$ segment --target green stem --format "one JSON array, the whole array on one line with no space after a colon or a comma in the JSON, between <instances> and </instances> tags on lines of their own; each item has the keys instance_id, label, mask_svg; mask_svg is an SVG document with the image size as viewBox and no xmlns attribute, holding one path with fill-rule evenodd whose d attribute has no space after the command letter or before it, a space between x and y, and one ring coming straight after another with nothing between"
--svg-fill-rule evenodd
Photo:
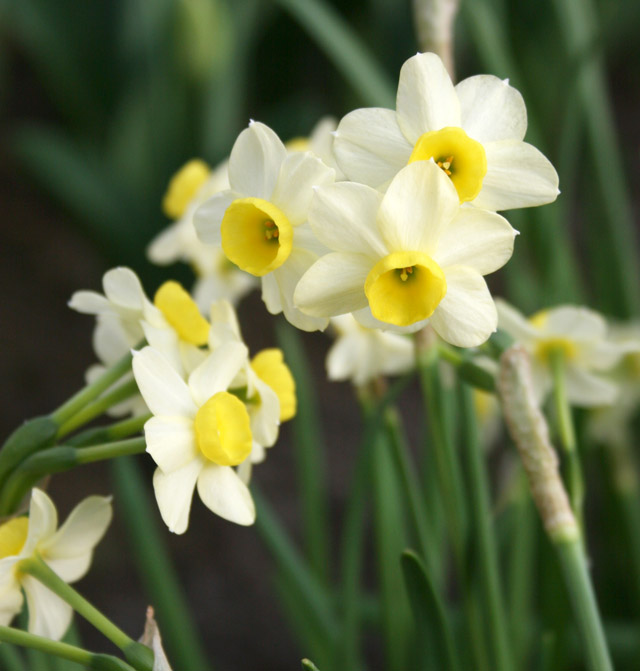
<instances>
[{"instance_id":1,"label":"green stem","mask_svg":"<svg viewBox=\"0 0 640 671\"><path fill-rule=\"evenodd\" d=\"M99 611L73 588L65 582L36 554L19 562L16 567L19 571L35 578L70 605L77 612L90 622L97 629L117 646L124 654L128 662L136 669L140 671L152 671L153 663L153 653L151 649L133 640Z\"/></svg>"},{"instance_id":2,"label":"green stem","mask_svg":"<svg viewBox=\"0 0 640 671\"><path fill-rule=\"evenodd\" d=\"M572 604L588 667L592 671L613 671L612 665L593 589L587 567L587 563L582 542L578 539L571 541L558 541L554 543L560 562Z\"/></svg>"},{"instance_id":3,"label":"green stem","mask_svg":"<svg viewBox=\"0 0 640 671\"><path fill-rule=\"evenodd\" d=\"M12 473L0 495L0 513L5 515L11 513L21 501L23 497L36 482L45 475L67 471L77 466L113 458L144 452L146 448L145 438L140 437L88 447L77 448L70 446L57 446L37 453L29 457Z\"/></svg>"},{"instance_id":4,"label":"green stem","mask_svg":"<svg viewBox=\"0 0 640 671\"><path fill-rule=\"evenodd\" d=\"M439 342L437 345L439 356L456 368L460 378L472 386L490 392L495 392L495 381L494 376L485 369L475 363L468 356L446 344Z\"/></svg>"},{"instance_id":5,"label":"green stem","mask_svg":"<svg viewBox=\"0 0 640 671\"><path fill-rule=\"evenodd\" d=\"M0 668L4 669L4 671L28 671L24 661L14 646L10 645L0 645ZM2 641L2 637L0 632L0 641Z\"/></svg>"},{"instance_id":6,"label":"green stem","mask_svg":"<svg viewBox=\"0 0 640 671\"><path fill-rule=\"evenodd\" d=\"M480 587L488 614L489 630L495 657L495 670L506 671L513 668L513 658L508 636L508 629L501 585L499 578L500 570L496 548L496 541L492 521L488 479L470 389L462 384L461 391L461 404L463 415L463 431L461 457L467 463L470 506L470 522L469 527L475 538L475 545L479 562Z\"/></svg>"},{"instance_id":7,"label":"green stem","mask_svg":"<svg viewBox=\"0 0 640 671\"><path fill-rule=\"evenodd\" d=\"M63 423L59 430L57 435L58 439L62 438L101 415L107 410L117 404L134 396L138 391L138 387L135 380L131 380L119 386L109 393L99 398L95 401L87 405L78 412Z\"/></svg>"},{"instance_id":8,"label":"green stem","mask_svg":"<svg viewBox=\"0 0 640 671\"><path fill-rule=\"evenodd\" d=\"M92 401L97 398L105 391L131 370L132 353L128 352L118 361L106 370L101 376L78 392L51 414L51 417L60 427Z\"/></svg>"},{"instance_id":9,"label":"green stem","mask_svg":"<svg viewBox=\"0 0 640 671\"><path fill-rule=\"evenodd\" d=\"M560 442L567 459L568 478L567 487L573 511L578 521L582 522L582 510L584 498L584 482L575 433L571 408L568 402L566 387L565 370L565 354L560 348L555 348L549 354L554 383L553 396L557 417Z\"/></svg>"},{"instance_id":10,"label":"green stem","mask_svg":"<svg viewBox=\"0 0 640 671\"><path fill-rule=\"evenodd\" d=\"M298 407L296 416L292 421L292 426L296 448L294 452L302 507L303 530L307 554L310 564L321 581L328 585L329 558L331 554L328 523L328 504L326 490L326 465L324 459L325 453L315 385L310 376L308 363L300 333L283 320L277 322L277 336L280 347L286 354L286 360L291 368L296 384Z\"/></svg>"},{"instance_id":11,"label":"green stem","mask_svg":"<svg viewBox=\"0 0 640 671\"><path fill-rule=\"evenodd\" d=\"M394 87L384 72L377 67L374 57L338 13L327 3L317 0L274 0L278 5L290 13L314 38L361 98L365 105L395 108L395 92Z\"/></svg>"},{"instance_id":12,"label":"green stem","mask_svg":"<svg viewBox=\"0 0 640 671\"><path fill-rule=\"evenodd\" d=\"M126 438L138 433L143 429L144 425L153 415L149 413L144 415L129 418L105 427L98 427L86 430L65 441L67 445L79 447L95 444L111 442Z\"/></svg>"},{"instance_id":13,"label":"green stem","mask_svg":"<svg viewBox=\"0 0 640 671\"><path fill-rule=\"evenodd\" d=\"M164 642L176 669L207 671L214 666L210 655L205 652L197 633L197 627L190 612L179 577L173 565L162 535L159 530L157 510L153 510L149 501L148 484L142 473L137 459L125 458L110 462L116 500L122 513L121 520L125 527L138 574L149 600L154 606Z\"/></svg>"},{"instance_id":14,"label":"green stem","mask_svg":"<svg viewBox=\"0 0 640 671\"><path fill-rule=\"evenodd\" d=\"M110 655L96 654L66 643L56 641L43 637L34 635L22 630L4 626L0 626L0 641L17 645L58 657L80 664L89 669L97 671L135 671L130 665Z\"/></svg>"}]
</instances>

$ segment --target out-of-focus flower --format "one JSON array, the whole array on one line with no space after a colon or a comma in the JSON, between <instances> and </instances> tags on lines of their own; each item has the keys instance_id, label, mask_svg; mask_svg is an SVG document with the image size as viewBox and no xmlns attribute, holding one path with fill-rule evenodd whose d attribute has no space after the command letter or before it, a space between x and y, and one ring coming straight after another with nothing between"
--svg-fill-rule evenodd
<instances>
[{"instance_id":1,"label":"out-of-focus flower","mask_svg":"<svg viewBox=\"0 0 640 671\"><path fill-rule=\"evenodd\" d=\"M309 205L313 195L313 187L334 182L334 171L310 153L288 152L276 134L264 124L252 122L239 136L234 145L229 162L230 189L215 195L198 208L195 215L196 228L201 239L208 244L221 245L228 259L245 271L262 278L262 297L270 313L275 314L282 312L293 325L304 330L313 330L326 327L327 319L305 315L293 305L293 293L300 277L324 250L314 237L306 222Z\"/></svg>"},{"instance_id":2,"label":"out-of-focus flower","mask_svg":"<svg viewBox=\"0 0 640 671\"><path fill-rule=\"evenodd\" d=\"M286 147L289 152L303 152L310 151L318 157L328 166L335 170L335 181L341 181L345 179L343 174L336 161L333 149L335 131L337 126L337 121L332 117L322 117L312 130L308 138L302 137L294 138L285 144Z\"/></svg>"},{"instance_id":3,"label":"out-of-focus flower","mask_svg":"<svg viewBox=\"0 0 640 671\"><path fill-rule=\"evenodd\" d=\"M26 596L29 613L28 629L30 633L57 640L62 638L69 626L73 612L69 605L32 576L21 573L16 565L21 561L37 554L61 579L68 583L75 582L85 575L90 565L94 549L103 536L111 520L112 514L110 497L90 496L76 506L62 526L58 529L57 511L51 499L41 490L33 488L28 516L16 517L0 525L0 624L7 625L22 608L23 600L22 589Z\"/></svg>"},{"instance_id":4,"label":"out-of-focus flower","mask_svg":"<svg viewBox=\"0 0 640 671\"><path fill-rule=\"evenodd\" d=\"M154 490L162 518L172 532L182 534L187 528L192 498L196 485L201 499L208 508L223 518L241 525L251 525L255 519L255 509L251 494L233 468L248 459L252 450L252 437L249 417L244 403L227 390L247 358L246 346L236 342L225 342L214 351L190 374L187 383L160 352L150 347L134 353L133 372L143 397L154 416L144 425L147 450L158 466L153 477Z\"/></svg>"},{"instance_id":5,"label":"out-of-focus flower","mask_svg":"<svg viewBox=\"0 0 640 671\"><path fill-rule=\"evenodd\" d=\"M329 380L349 380L358 387L365 385L380 376L389 376L400 375L411 370L415 363L414 345L411 339L404 336L367 328L358 323L349 313L331 319L330 325L337 338L327 354L326 364Z\"/></svg>"},{"instance_id":6,"label":"out-of-focus flower","mask_svg":"<svg viewBox=\"0 0 640 671\"><path fill-rule=\"evenodd\" d=\"M432 161L420 161L402 168L384 195L368 186L344 182L318 188L309 213L309 221L318 239L333 251L320 258L304 275L295 292L295 304L315 317L331 317L352 312L363 325L407 332L417 331L429 323L442 339L455 345L467 347L480 345L496 329L497 317L494 304L483 276L500 268L511 257L516 231L499 215L474 208L461 208L454 185Z\"/></svg>"},{"instance_id":7,"label":"out-of-focus flower","mask_svg":"<svg viewBox=\"0 0 640 671\"><path fill-rule=\"evenodd\" d=\"M451 179L457 190L460 202L469 202L481 208L493 211L544 204L555 200L558 194L558 177L551 163L536 149L523 141L527 125L526 109L521 94L506 82L488 74L471 77L454 86L439 57L431 53L422 53L407 60L401 69L395 110L369 108L352 111L342 119L336 132L334 149L338 163L348 179L384 190L400 169L411 162L432 159Z\"/></svg>"},{"instance_id":8,"label":"out-of-focus flower","mask_svg":"<svg viewBox=\"0 0 640 671\"><path fill-rule=\"evenodd\" d=\"M164 209L168 216L177 220L157 236L148 247L147 254L152 263L166 265L180 261L191 265L196 275L196 280L193 290L194 299L203 312L207 312L212 301L224 298L235 304L257 285L253 276L241 270L227 259L220 246L206 244L198 238L193 221L194 212L204 202L217 193L229 188L228 175L228 166L226 161L211 171L202 161L193 160L186 164L171 180L164 202Z\"/></svg>"},{"instance_id":9,"label":"out-of-focus flower","mask_svg":"<svg viewBox=\"0 0 640 671\"><path fill-rule=\"evenodd\" d=\"M531 370L534 390L538 399L541 403L553 386L551 355L554 351L560 351L564 358L567 397L570 403L577 406L590 407L614 403L618 394L618 386L612 381L604 377L602 373L612 369L625 354L638 347L637 342L627 341L616 342L610 338L606 321L601 315L587 308L571 305L563 305L538 312L528 319L503 300L497 299L499 327L513 337L516 342L526 349L532 359Z\"/></svg>"}]
</instances>

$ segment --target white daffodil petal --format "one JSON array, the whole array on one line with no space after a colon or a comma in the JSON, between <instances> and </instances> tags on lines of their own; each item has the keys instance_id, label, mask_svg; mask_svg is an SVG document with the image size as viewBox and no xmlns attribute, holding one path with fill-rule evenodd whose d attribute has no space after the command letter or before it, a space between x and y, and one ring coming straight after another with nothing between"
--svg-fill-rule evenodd
<instances>
[{"instance_id":1,"label":"white daffodil petal","mask_svg":"<svg viewBox=\"0 0 640 671\"><path fill-rule=\"evenodd\" d=\"M309 223L318 239L329 248L335 251L350 252L355 249L361 253L375 257L382 257L388 253L381 238L376 222L377 212L383 196L374 189L365 185L352 182L340 182L327 186L318 188L309 210Z\"/></svg>"},{"instance_id":2,"label":"white daffodil petal","mask_svg":"<svg viewBox=\"0 0 640 671\"><path fill-rule=\"evenodd\" d=\"M222 344L206 358L204 362L189 375L189 386L193 394L194 399L199 407L219 391L225 391L229 386L247 359L248 355L247 347L241 342L228 341Z\"/></svg>"},{"instance_id":3,"label":"white daffodil petal","mask_svg":"<svg viewBox=\"0 0 640 671\"><path fill-rule=\"evenodd\" d=\"M121 307L135 311L143 309L146 299L145 294L139 279L135 273L130 269L125 267L117 267L106 272L103 278L103 286L104 292L109 301Z\"/></svg>"},{"instance_id":4,"label":"white daffodil petal","mask_svg":"<svg viewBox=\"0 0 640 671\"><path fill-rule=\"evenodd\" d=\"M283 211L292 226L297 226L307 220L307 215L314 192L313 187L332 183L335 178L335 171L327 166L318 158L309 153L294 153L286 157L281 166L279 175L271 199L274 204Z\"/></svg>"},{"instance_id":5,"label":"white daffodil petal","mask_svg":"<svg viewBox=\"0 0 640 671\"><path fill-rule=\"evenodd\" d=\"M32 491L29 512L29 517L28 534L21 552L21 556L28 556L35 550L39 543L53 536L57 528L58 522L58 518L56 508L48 495L43 491L37 488L33 488Z\"/></svg>"},{"instance_id":6,"label":"white daffodil petal","mask_svg":"<svg viewBox=\"0 0 640 671\"><path fill-rule=\"evenodd\" d=\"M162 416L160 417L153 417L146 422L144 428L147 451L161 470L166 473L179 469L198 456L199 452L196 444L193 419L177 416L168 417Z\"/></svg>"},{"instance_id":7,"label":"white daffodil petal","mask_svg":"<svg viewBox=\"0 0 640 671\"><path fill-rule=\"evenodd\" d=\"M93 556L93 552L88 552L78 557L54 559L47 559L46 562L55 573L66 582L69 583L80 579L88 572Z\"/></svg>"},{"instance_id":8,"label":"white daffodil petal","mask_svg":"<svg viewBox=\"0 0 640 671\"><path fill-rule=\"evenodd\" d=\"M525 104L521 94L506 82L492 75L477 75L466 79L458 83L455 88L460 102L461 114L461 126L470 137L482 143L504 140L523 140L527 127L527 116Z\"/></svg>"},{"instance_id":9,"label":"white daffodil petal","mask_svg":"<svg viewBox=\"0 0 640 671\"><path fill-rule=\"evenodd\" d=\"M593 407L603 405L609 405L614 403L618 395L618 386L583 369L568 365L565 371L567 398L572 405L583 407Z\"/></svg>"},{"instance_id":10,"label":"white daffodil petal","mask_svg":"<svg viewBox=\"0 0 640 671\"><path fill-rule=\"evenodd\" d=\"M90 554L94 548L103 537L112 518L111 497L90 496L78 504L69 515L64 523L51 538L42 543L39 548L43 557L46 561L57 559L71 559ZM60 576L67 582L79 579L82 575L72 576Z\"/></svg>"},{"instance_id":11,"label":"white daffodil petal","mask_svg":"<svg viewBox=\"0 0 640 671\"><path fill-rule=\"evenodd\" d=\"M157 327L152 325L145 321L141 321L144 336L149 346L162 354L176 372L182 377L184 373L179 350L179 337L176 331L172 328L168 328L164 325Z\"/></svg>"},{"instance_id":12,"label":"white daffodil petal","mask_svg":"<svg viewBox=\"0 0 640 671\"><path fill-rule=\"evenodd\" d=\"M474 347L484 343L497 328L497 317L496 308L484 279L479 273L467 267L457 266L446 270L447 293L430 318L430 323L438 335L451 344L462 347Z\"/></svg>"},{"instance_id":13,"label":"white daffodil petal","mask_svg":"<svg viewBox=\"0 0 640 671\"><path fill-rule=\"evenodd\" d=\"M69 307L81 313L88 314L98 314L111 309L111 305L108 299L97 292L86 290L75 291L68 303Z\"/></svg>"},{"instance_id":14,"label":"white daffodil petal","mask_svg":"<svg viewBox=\"0 0 640 671\"><path fill-rule=\"evenodd\" d=\"M193 216L193 221L198 237L203 243L219 247L221 244L221 223L227 209L234 200L242 196L234 192L228 190L214 195L213 197L207 200L197 208Z\"/></svg>"},{"instance_id":15,"label":"white daffodil petal","mask_svg":"<svg viewBox=\"0 0 640 671\"><path fill-rule=\"evenodd\" d=\"M374 264L368 257L358 254L332 253L318 259L300 280L294 294L294 303L302 310L311 315L322 317L328 317L351 312L367 306L368 302L364 292L364 285L368 274Z\"/></svg>"},{"instance_id":16,"label":"white daffodil petal","mask_svg":"<svg viewBox=\"0 0 640 671\"><path fill-rule=\"evenodd\" d=\"M398 125L412 146L423 133L451 126L460 126L460 105L452 82L440 58L432 53L421 53L407 60L401 68L396 103Z\"/></svg>"},{"instance_id":17,"label":"white daffodil petal","mask_svg":"<svg viewBox=\"0 0 640 671\"><path fill-rule=\"evenodd\" d=\"M454 265L462 265L472 268L482 275L491 273L502 267L512 256L515 237L517 233L505 218L497 214L473 208L460 208L458 214L444 230L440 238L437 251L433 259L443 268Z\"/></svg>"},{"instance_id":18,"label":"white daffodil petal","mask_svg":"<svg viewBox=\"0 0 640 671\"><path fill-rule=\"evenodd\" d=\"M272 314L280 314L283 309L282 300L279 286L274 273L270 273L260 278L262 279L261 290L262 299L268 311Z\"/></svg>"},{"instance_id":19,"label":"white daffodil petal","mask_svg":"<svg viewBox=\"0 0 640 671\"><path fill-rule=\"evenodd\" d=\"M387 184L401 167L407 164L413 147L404 136L398 125L395 111L381 108L364 108L352 111L341 120L335 133L334 151L339 167L350 180L377 188Z\"/></svg>"},{"instance_id":20,"label":"white daffodil petal","mask_svg":"<svg viewBox=\"0 0 640 671\"><path fill-rule=\"evenodd\" d=\"M562 305L546 312L547 317L542 330L547 333L560 335L573 340L582 341L603 340L607 333L607 324L603 317L594 311L587 308L571 305Z\"/></svg>"},{"instance_id":21,"label":"white daffodil petal","mask_svg":"<svg viewBox=\"0 0 640 671\"><path fill-rule=\"evenodd\" d=\"M114 364L121 358L127 354L130 349L143 339L143 329L140 327L137 337L131 338L125 329L121 319L116 315L112 313L105 313L98 315L92 338L94 350L100 361L106 365L110 365Z\"/></svg>"},{"instance_id":22,"label":"white daffodil petal","mask_svg":"<svg viewBox=\"0 0 640 671\"><path fill-rule=\"evenodd\" d=\"M627 348L621 343L606 341L600 341L590 346L585 346L582 353L587 366L593 370L600 370L605 371L614 367L624 356L630 352L637 352L636 348Z\"/></svg>"},{"instance_id":23,"label":"white daffodil petal","mask_svg":"<svg viewBox=\"0 0 640 671\"><path fill-rule=\"evenodd\" d=\"M202 501L210 510L226 520L245 526L253 524L255 520L255 507L249 490L231 467L208 463L203 469L197 482L198 492Z\"/></svg>"},{"instance_id":24,"label":"white daffodil petal","mask_svg":"<svg viewBox=\"0 0 640 671\"><path fill-rule=\"evenodd\" d=\"M267 384L254 374L253 384L259 397L258 407L248 404L250 419L251 432L254 440L264 447L269 447L273 446L277 439L279 430L280 402L276 392Z\"/></svg>"},{"instance_id":25,"label":"white daffodil petal","mask_svg":"<svg viewBox=\"0 0 640 671\"><path fill-rule=\"evenodd\" d=\"M541 152L531 145L513 140L506 140L484 144L487 161L487 171L480 194L472 201L473 205L486 210L495 211L546 204L554 201L558 194L558 176L552 164Z\"/></svg>"},{"instance_id":26,"label":"white daffodil petal","mask_svg":"<svg viewBox=\"0 0 640 671\"><path fill-rule=\"evenodd\" d=\"M154 472L153 483L157 503L163 520L171 532L178 534L184 533L188 526L189 516L193 494L198 477L204 466L204 459L198 458L175 471L166 474L159 468Z\"/></svg>"},{"instance_id":27,"label":"white daffodil petal","mask_svg":"<svg viewBox=\"0 0 640 671\"><path fill-rule=\"evenodd\" d=\"M329 380L338 380L338 381L350 379L360 367L358 364L362 353L362 342L354 333L338 338L327 354L326 365L327 372ZM360 380L353 379L355 384L360 384Z\"/></svg>"},{"instance_id":28,"label":"white daffodil petal","mask_svg":"<svg viewBox=\"0 0 640 671\"><path fill-rule=\"evenodd\" d=\"M270 200L277 180L281 165L287 154L285 147L274 131L264 124L257 122L252 122L249 127L240 133L232 149L229 161L229 182L233 190L244 195Z\"/></svg>"},{"instance_id":29,"label":"white daffodil petal","mask_svg":"<svg viewBox=\"0 0 640 671\"><path fill-rule=\"evenodd\" d=\"M523 315L501 298L496 298L495 303L498 315L498 324L499 328L509 334L516 342L525 344L538 337L539 331Z\"/></svg>"},{"instance_id":30,"label":"white daffodil petal","mask_svg":"<svg viewBox=\"0 0 640 671\"><path fill-rule=\"evenodd\" d=\"M20 580L26 596L29 614L28 632L43 637L53 640L59 640L63 637L71 622L73 611L70 606L36 579L28 575L24 575Z\"/></svg>"},{"instance_id":31,"label":"white daffodil petal","mask_svg":"<svg viewBox=\"0 0 640 671\"><path fill-rule=\"evenodd\" d=\"M368 329L379 329L384 332L390 332L397 335L407 335L415 333L425 327L429 322L429 318L418 321L408 326L401 327L379 320L374 317L368 304L365 308L353 311L353 316L360 325Z\"/></svg>"},{"instance_id":32,"label":"white daffodil petal","mask_svg":"<svg viewBox=\"0 0 640 671\"><path fill-rule=\"evenodd\" d=\"M23 598L19 583L14 578L10 582L6 582L0 586L0 625L4 626L8 626L15 616L22 610ZM12 566L16 563L12 562Z\"/></svg>"},{"instance_id":33,"label":"white daffodil petal","mask_svg":"<svg viewBox=\"0 0 640 671\"><path fill-rule=\"evenodd\" d=\"M417 161L405 167L395 176L383 198L378 214L378 227L390 251L420 251L433 256L438 244L438 240L444 229L459 211L460 203L456 189L451 181L433 161Z\"/></svg>"},{"instance_id":34,"label":"white daffodil petal","mask_svg":"<svg viewBox=\"0 0 640 671\"><path fill-rule=\"evenodd\" d=\"M186 383L162 354L150 347L146 347L138 352L134 352L132 366L136 382L145 401L151 412L155 415L194 417L197 410Z\"/></svg>"}]
</instances>

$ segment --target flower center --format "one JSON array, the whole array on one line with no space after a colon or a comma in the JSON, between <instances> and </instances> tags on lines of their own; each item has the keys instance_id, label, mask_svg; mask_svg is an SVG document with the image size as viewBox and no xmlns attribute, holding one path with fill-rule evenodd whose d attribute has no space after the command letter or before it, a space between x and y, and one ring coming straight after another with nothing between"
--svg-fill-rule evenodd
<instances>
[{"instance_id":1,"label":"flower center","mask_svg":"<svg viewBox=\"0 0 640 671\"><path fill-rule=\"evenodd\" d=\"M11 556L15 556L19 554L23 547L28 534L28 518L23 516L9 520L0 526L0 559Z\"/></svg>"},{"instance_id":2,"label":"flower center","mask_svg":"<svg viewBox=\"0 0 640 671\"><path fill-rule=\"evenodd\" d=\"M216 393L197 412L194 423L197 445L202 454L209 460L221 466L234 466L240 464L250 455L252 447L252 437L249 420L249 416L245 406L239 399L225 391Z\"/></svg>"},{"instance_id":3,"label":"flower center","mask_svg":"<svg viewBox=\"0 0 640 671\"><path fill-rule=\"evenodd\" d=\"M293 238L293 228L284 213L271 203L260 198L246 198L233 201L224 214L221 226L222 247L228 259L240 268L256 276L263 276L281 266L291 254Z\"/></svg>"},{"instance_id":4,"label":"flower center","mask_svg":"<svg viewBox=\"0 0 640 671\"><path fill-rule=\"evenodd\" d=\"M288 366L284 363L282 350L275 348L261 350L251 361L251 366L257 376L276 392L280 403L280 422L292 419L296 413L296 403L295 382Z\"/></svg>"},{"instance_id":5,"label":"flower center","mask_svg":"<svg viewBox=\"0 0 640 671\"><path fill-rule=\"evenodd\" d=\"M549 362L552 353L557 352L561 352L565 361L569 361L576 357L577 351L576 345L566 338L558 337L550 337L539 342L536 347L535 356L539 359L545 362Z\"/></svg>"},{"instance_id":6,"label":"flower center","mask_svg":"<svg viewBox=\"0 0 640 671\"><path fill-rule=\"evenodd\" d=\"M178 283L174 281L167 281L157 291L154 298L154 304L163 314L166 319L178 334L181 339L189 343L199 346L207 344L210 326L206 319L202 316L197 306L187 291Z\"/></svg>"},{"instance_id":7,"label":"flower center","mask_svg":"<svg viewBox=\"0 0 640 671\"><path fill-rule=\"evenodd\" d=\"M369 273L366 279L364 288L373 316L379 320L399 326L407 326L427 318L432 314L446 294L446 281L443 272L436 262L426 254L419 252L395 252L379 261Z\"/></svg>"},{"instance_id":8,"label":"flower center","mask_svg":"<svg viewBox=\"0 0 640 671\"><path fill-rule=\"evenodd\" d=\"M483 145L469 137L460 127L446 127L437 131L431 131L423 134L417 141L408 162L433 159L436 164L450 177L458 193L461 202L471 201L480 193L487 170L486 154Z\"/></svg>"},{"instance_id":9,"label":"flower center","mask_svg":"<svg viewBox=\"0 0 640 671\"><path fill-rule=\"evenodd\" d=\"M185 164L171 179L162 204L164 213L170 218L177 219L183 215L188 205L200 188L210 175L210 170L206 163L198 159L194 159Z\"/></svg>"}]
</instances>

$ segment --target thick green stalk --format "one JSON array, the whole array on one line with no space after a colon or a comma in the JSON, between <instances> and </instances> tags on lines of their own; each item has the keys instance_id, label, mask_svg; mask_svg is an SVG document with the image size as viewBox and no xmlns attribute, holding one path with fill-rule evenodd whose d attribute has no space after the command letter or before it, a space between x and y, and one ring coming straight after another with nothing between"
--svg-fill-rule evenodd
<instances>
[{"instance_id":1,"label":"thick green stalk","mask_svg":"<svg viewBox=\"0 0 640 671\"><path fill-rule=\"evenodd\" d=\"M12 474L1 491L0 498L0 514L8 514L14 511L16 507L32 486L45 475L67 471L77 466L103 460L144 452L146 448L145 439L140 437L105 444L79 448L68 446L53 447L37 453L27 458Z\"/></svg>"},{"instance_id":2,"label":"thick green stalk","mask_svg":"<svg viewBox=\"0 0 640 671\"><path fill-rule=\"evenodd\" d=\"M123 458L110 462L115 494L138 572L149 601L153 604L165 646L176 669L196 669L200 671L208 671L214 666L210 655L205 652L197 633L197 628L189 609L180 580L173 565L157 522L158 516L149 501L149 488L135 459Z\"/></svg>"},{"instance_id":3,"label":"thick green stalk","mask_svg":"<svg viewBox=\"0 0 640 671\"><path fill-rule=\"evenodd\" d=\"M495 535L493 530L488 478L470 389L463 385L460 394L463 419L463 428L461 456L467 466L470 521L469 528L471 533L475 538L472 542L477 554L482 601L488 613L489 635L493 649L495 663L494 668L498 671L507 671L513 668L513 659L505 610L502 589L499 578L500 572Z\"/></svg>"},{"instance_id":4,"label":"thick green stalk","mask_svg":"<svg viewBox=\"0 0 640 671\"><path fill-rule=\"evenodd\" d=\"M154 655L150 648L133 640L69 585L65 582L37 555L21 560L17 565L17 570L35 578L65 601L78 613L86 619L121 650L130 664L139 671L152 671Z\"/></svg>"},{"instance_id":5,"label":"thick green stalk","mask_svg":"<svg viewBox=\"0 0 640 671\"><path fill-rule=\"evenodd\" d=\"M612 665L592 585L588 571L586 558L583 544L580 539L568 540L559 540L554 542L571 600L588 667L592 671L613 671Z\"/></svg>"},{"instance_id":6,"label":"thick green stalk","mask_svg":"<svg viewBox=\"0 0 640 671\"><path fill-rule=\"evenodd\" d=\"M279 320L277 327L277 337L296 382L296 393L298 401L297 413L292 423L296 448L294 452L302 507L303 529L307 555L310 563L321 582L328 584L329 558L331 554L328 524L328 505L326 487L326 466L324 458L324 449L316 386L310 376L309 367L300 333L283 320Z\"/></svg>"},{"instance_id":7,"label":"thick green stalk","mask_svg":"<svg viewBox=\"0 0 640 671\"><path fill-rule=\"evenodd\" d=\"M111 442L127 438L142 431L144 425L153 415L149 413L144 415L129 418L115 423L106 427L98 427L86 430L72 437L65 441L67 445L78 447Z\"/></svg>"},{"instance_id":8,"label":"thick green stalk","mask_svg":"<svg viewBox=\"0 0 640 671\"><path fill-rule=\"evenodd\" d=\"M64 422L60 428L57 435L58 439L62 438L101 415L115 405L134 396L138 391L138 387L134 379L116 387L110 392L87 405L74 415Z\"/></svg>"},{"instance_id":9,"label":"thick green stalk","mask_svg":"<svg viewBox=\"0 0 640 671\"><path fill-rule=\"evenodd\" d=\"M92 653L81 648L65 643L34 635L22 630L4 626L0 626L0 641L17 645L58 657L80 664L93 671L136 671L133 667L119 659L109 655ZM12 671L10 666L7 671ZM16 669L21 668L16 665Z\"/></svg>"},{"instance_id":10,"label":"thick green stalk","mask_svg":"<svg viewBox=\"0 0 640 671\"><path fill-rule=\"evenodd\" d=\"M51 417L60 427L92 401L97 398L131 370L131 366L132 354L129 352L117 362L105 371L101 376L78 392L51 414Z\"/></svg>"},{"instance_id":11,"label":"thick green stalk","mask_svg":"<svg viewBox=\"0 0 640 671\"><path fill-rule=\"evenodd\" d=\"M288 12L310 33L355 91L359 93L363 103L370 106L395 107L395 89L388 77L377 65L373 56L348 25L330 5L320 0L273 0L281 7Z\"/></svg>"},{"instance_id":12,"label":"thick green stalk","mask_svg":"<svg viewBox=\"0 0 640 671\"><path fill-rule=\"evenodd\" d=\"M567 486L572 507L578 521L582 521L582 511L584 499L584 482L575 433L572 413L567 397L565 373L565 355L561 349L554 349L549 354L554 383L553 395L557 418L561 446L567 459Z\"/></svg>"}]
</instances>

